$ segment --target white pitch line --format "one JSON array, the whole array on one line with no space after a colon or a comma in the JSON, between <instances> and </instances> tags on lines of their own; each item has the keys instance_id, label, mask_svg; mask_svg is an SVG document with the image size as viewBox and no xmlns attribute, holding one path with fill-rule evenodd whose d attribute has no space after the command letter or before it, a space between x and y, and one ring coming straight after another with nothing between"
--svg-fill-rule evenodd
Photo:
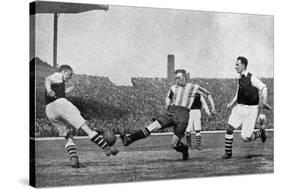
<instances>
[{"instance_id":1,"label":"white pitch line","mask_svg":"<svg viewBox=\"0 0 281 189\"><path fill-rule=\"evenodd\" d=\"M65 138L63 137L37 137L39 138L30 137L31 140L40 141L50 141L61 140L65 140ZM212 134L221 133L225 133L225 130L221 130L219 131L201 131L202 134ZM163 133L151 133L151 135L156 136L162 136L169 135L173 135L173 132L167 132ZM87 136L76 136L73 138L78 139L86 139L89 137ZM275 130L273 129L266 129L266 131L274 132L273 131ZM236 130L233 132L238 133L242 132L240 131L242 130ZM120 135L116 135L117 137Z\"/></svg>"}]
</instances>

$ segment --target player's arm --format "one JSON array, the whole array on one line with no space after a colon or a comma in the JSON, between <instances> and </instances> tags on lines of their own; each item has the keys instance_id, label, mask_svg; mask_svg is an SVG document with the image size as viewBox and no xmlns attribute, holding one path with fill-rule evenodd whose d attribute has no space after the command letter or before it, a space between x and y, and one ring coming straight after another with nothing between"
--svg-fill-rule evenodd
<instances>
[{"instance_id":1,"label":"player's arm","mask_svg":"<svg viewBox=\"0 0 281 189\"><path fill-rule=\"evenodd\" d=\"M234 97L231 102L227 104L227 110L230 110L234 105L237 101L238 91L239 87L238 85L235 96Z\"/></svg>"},{"instance_id":2,"label":"player's arm","mask_svg":"<svg viewBox=\"0 0 281 189\"><path fill-rule=\"evenodd\" d=\"M71 86L65 89L65 93L67 93L71 92L74 88L74 86Z\"/></svg>"},{"instance_id":3,"label":"player's arm","mask_svg":"<svg viewBox=\"0 0 281 189\"><path fill-rule=\"evenodd\" d=\"M51 74L50 76L46 77L45 80L45 86L47 93L48 96L53 97L55 96L55 92L51 89L52 79L53 81L52 76Z\"/></svg>"},{"instance_id":4,"label":"player's arm","mask_svg":"<svg viewBox=\"0 0 281 189\"><path fill-rule=\"evenodd\" d=\"M201 97L205 97L203 96L207 97L209 102L210 102L211 108L211 112L215 114L216 112L214 101L209 91L201 87L199 87L198 90L201 95Z\"/></svg>"},{"instance_id":5,"label":"player's arm","mask_svg":"<svg viewBox=\"0 0 281 189\"><path fill-rule=\"evenodd\" d=\"M205 99L201 94L201 98L200 99L202 103L202 106L204 110L208 115L209 116L211 116L211 113Z\"/></svg>"},{"instance_id":6,"label":"player's arm","mask_svg":"<svg viewBox=\"0 0 281 189\"><path fill-rule=\"evenodd\" d=\"M267 99L268 93L266 85L259 79L257 77L253 76L251 78L252 85L258 89L259 91L260 96L260 100L259 105L262 110L265 109L271 109L271 108L267 103Z\"/></svg>"},{"instance_id":7,"label":"player's arm","mask_svg":"<svg viewBox=\"0 0 281 189\"><path fill-rule=\"evenodd\" d=\"M52 90L51 85L54 83L58 83L62 82L62 77L59 73L55 73L45 78L45 86L47 93L47 95L53 97L55 96L55 92Z\"/></svg>"}]
</instances>

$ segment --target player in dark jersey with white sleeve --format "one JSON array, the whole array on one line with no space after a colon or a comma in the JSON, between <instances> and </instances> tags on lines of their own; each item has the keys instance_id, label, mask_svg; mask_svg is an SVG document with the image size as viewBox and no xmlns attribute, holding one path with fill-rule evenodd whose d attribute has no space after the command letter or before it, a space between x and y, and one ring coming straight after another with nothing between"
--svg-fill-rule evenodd
<instances>
[{"instance_id":1,"label":"player in dark jersey with white sleeve","mask_svg":"<svg viewBox=\"0 0 281 189\"><path fill-rule=\"evenodd\" d=\"M215 113L215 108L213 100L209 93L209 95L208 99L212 107L210 112L208 105L205 100L204 95L205 97L207 96L203 93L195 93L195 98L190 110L189 120L188 125L185 132L187 145L191 148L192 147L191 134L193 132L195 132L196 140L196 149L200 151L201 149L201 109L203 108L209 117L211 116L211 113Z\"/></svg>"},{"instance_id":2,"label":"player in dark jersey with white sleeve","mask_svg":"<svg viewBox=\"0 0 281 189\"><path fill-rule=\"evenodd\" d=\"M200 91L204 93L208 92L199 86L187 82L187 78L185 70L180 69L175 71L176 79L176 84L172 86L167 95L166 100L166 112L162 114L158 115L153 118L153 122L149 125L142 129L140 129L133 133L128 136L124 135L125 134L121 135L121 138L125 147L136 141L147 137L153 132L158 131L156 130L163 129L169 127L173 127L174 134L172 140L172 147L183 155L183 160L188 160L188 146L182 143L181 139L184 135L187 124L188 124L189 112L194 99L194 94Z\"/></svg>"},{"instance_id":3,"label":"player in dark jersey with white sleeve","mask_svg":"<svg viewBox=\"0 0 281 189\"><path fill-rule=\"evenodd\" d=\"M68 154L70 159L72 163L72 167L77 168L81 167L84 164L80 164L76 148L71 130L71 126L77 129L83 130L88 136L90 140L101 148L105 151L106 155L116 155L119 151L113 146L109 146L100 134L92 130L88 125L86 121L81 115L80 111L66 98L66 93L71 91L74 87L65 88L65 83L71 79L73 72L72 68L68 65L63 65L59 67L59 71L45 78L45 85L46 93L45 91L46 114L52 125L58 128L60 136L65 137L66 141L65 149Z\"/></svg>"},{"instance_id":4,"label":"player in dark jersey with white sleeve","mask_svg":"<svg viewBox=\"0 0 281 189\"><path fill-rule=\"evenodd\" d=\"M255 76L247 71L248 60L244 57L237 57L235 65L235 69L239 76L238 83L239 81L238 89L236 94L232 101L226 106L229 111L232 108L231 114L228 121L225 138L225 153L222 159L228 159L232 157L232 153L233 133L234 129L242 126L241 131L241 138L246 142L252 141L261 138L263 144L266 140L265 125L265 120L264 109L272 109L267 103L267 89L266 85ZM257 131L254 131L255 124L258 116L259 109L260 107L260 115L258 118L258 122L261 128Z\"/></svg>"}]
</instances>

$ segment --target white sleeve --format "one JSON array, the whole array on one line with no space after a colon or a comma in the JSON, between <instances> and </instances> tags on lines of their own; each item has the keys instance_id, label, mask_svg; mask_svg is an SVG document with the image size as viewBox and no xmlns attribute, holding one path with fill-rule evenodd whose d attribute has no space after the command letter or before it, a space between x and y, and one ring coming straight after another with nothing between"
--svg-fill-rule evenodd
<instances>
[{"instance_id":1,"label":"white sleeve","mask_svg":"<svg viewBox=\"0 0 281 189\"><path fill-rule=\"evenodd\" d=\"M206 97L211 94L210 93L210 92L202 87L198 85L195 85L199 88L197 88L197 92L201 95Z\"/></svg>"},{"instance_id":2,"label":"white sleeve","mask_svg":"<svg viewBox=\"0 0 281 189\"><path fill-rule=\"evenodd\" d=\"M255 87L260 91L265 87L265 85L261 80L256 77L257 76L252 75L251 80L252 85Z\"/></svg>"},{"instance_id":3,"label":"white sleeve","mask_svg":"<svg viewBox=\"0 0 281 189\"><path fill-rule=\"evenodd\" d=\"M210 111L204 97L201 95L201 99L202 105L204 109L207 114L210 114Z\"/></svg>"}]
</instances>

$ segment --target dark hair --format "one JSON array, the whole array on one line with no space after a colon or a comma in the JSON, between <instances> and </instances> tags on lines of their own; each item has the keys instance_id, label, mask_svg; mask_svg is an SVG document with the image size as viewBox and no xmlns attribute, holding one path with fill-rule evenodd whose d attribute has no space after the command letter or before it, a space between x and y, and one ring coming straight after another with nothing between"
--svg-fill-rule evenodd
<instances>
[{"instance_id":1,"label":"dark hair","mask_svg":"<svg viewBox=\"0 0 281 189\"><path fill-rule=\"evenodd\" d=\"M242 61L241 62L245 67L246 68L247 68L248 62L247 58L240 56L236 59L238 60Z\"/></svg>"},{"instance_id":2,"label":"dark hair","mask_svg":"<svg viewBox=\"0 0 281 189\"><path fill-rule=\"evenodd\" d=\"M61 65L59 69L59 73L60 72L64 70L69 70L73 71L71 67L72 66L66 65Z\"/></svg>"},{"instance_id":3,"label":"dark hair","mask_svg":"<svg viewBox=\"0 0 281 189\"><path fill-rule=\"evenodd\" d=\"M178 69L174 72L175 74L182 73L182 75L183 75L185 79L187 79L187 75L185 70L183 69Z\"/></svg>"}]
</instances>

